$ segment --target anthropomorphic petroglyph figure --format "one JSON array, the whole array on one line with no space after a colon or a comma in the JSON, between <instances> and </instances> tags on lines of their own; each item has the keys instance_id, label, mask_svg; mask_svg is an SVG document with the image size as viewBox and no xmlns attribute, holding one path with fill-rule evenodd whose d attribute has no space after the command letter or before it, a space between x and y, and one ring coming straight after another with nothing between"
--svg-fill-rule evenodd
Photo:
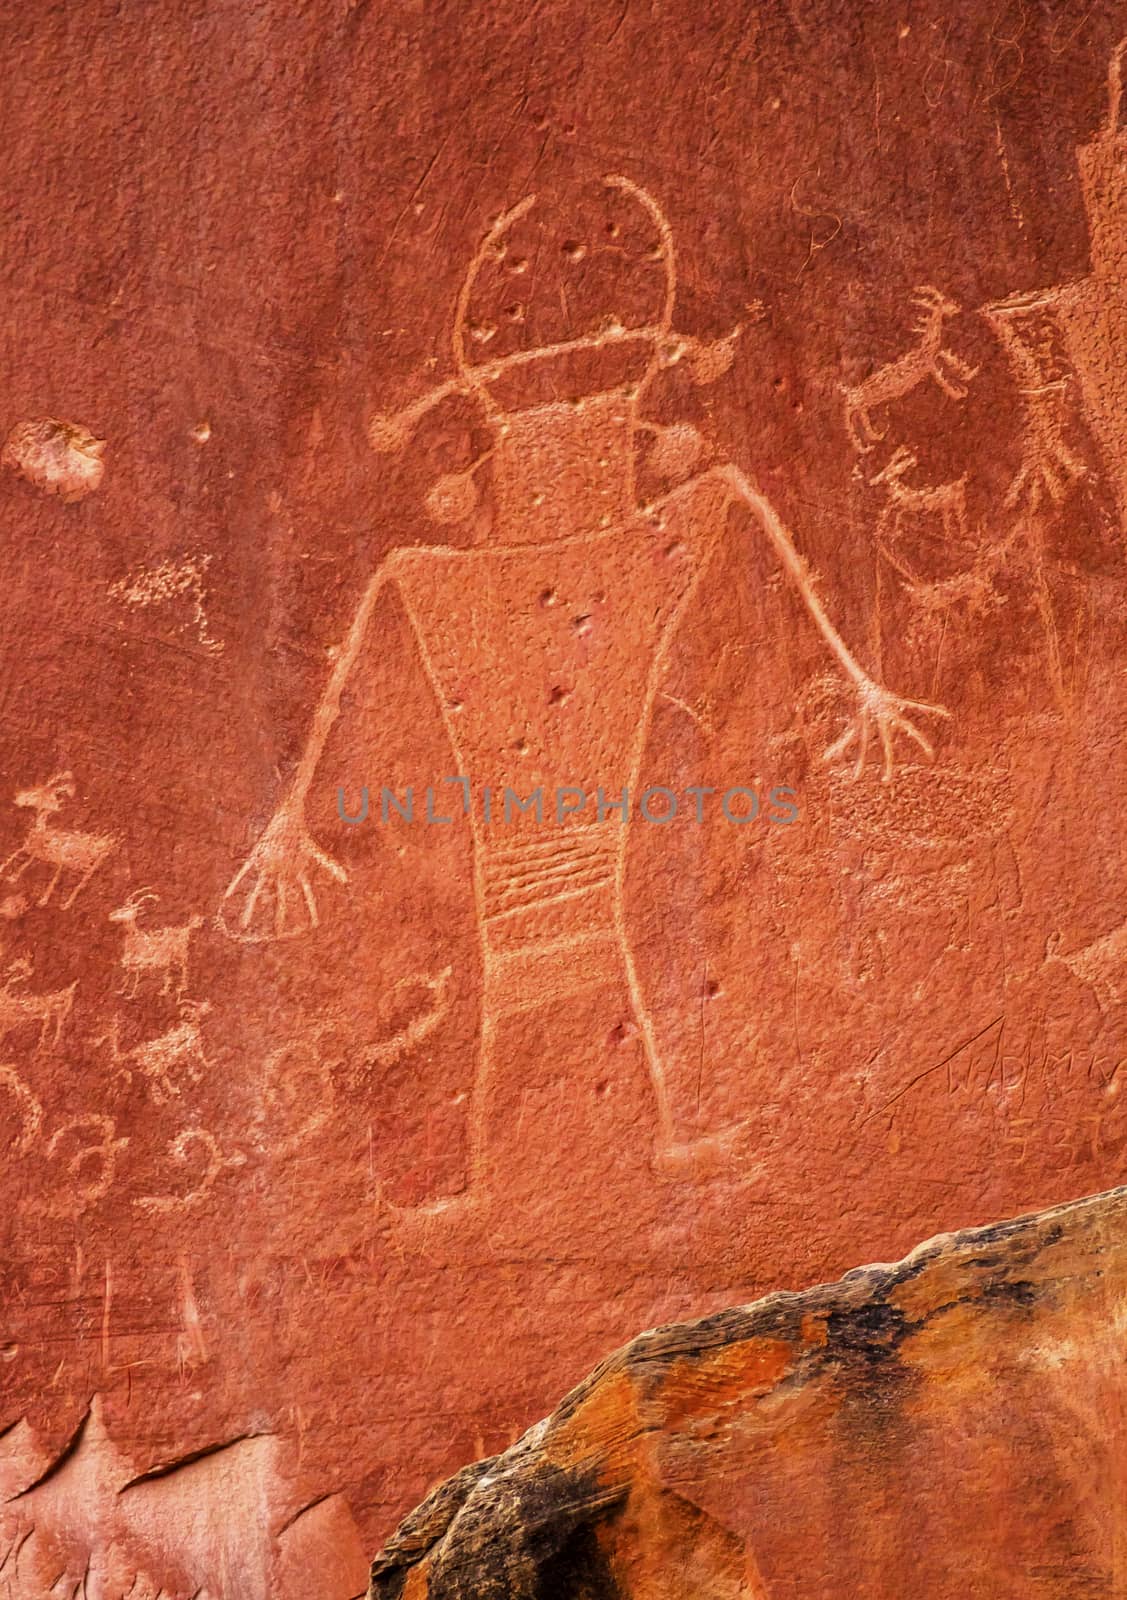
<instances>
[{"instance_id":1,"label":"anthropomorphic petroglyph figure","mask_svg":"<svg viewBox=\"0 0 1127 1600\"><path fill-rule=\"evenodd\" d=\"M1021 406L1022 426L1021 461L1004 497L1005 507L1029 515L1062 504L1073 486L1089 469L1068 438L1069 413L1076 377L1062 357L1060 336L1053 325L1052 298L1042 293L1023 293L983 307L982 313L1002 347L1014 377Z\"/></svg>"},{"instance_id":2,"label":"anthropomorphic petroglyph figure","mask_svg":"<svg viewBox=\"0 0 1127 1600\"><path fill-rule=\"evenodd\" d=\"M1127 55L1127 37L1112 53L1108 70L1106 121L1093 140L1076 150L1081 188L1089 229L1092 273L1054 292L1056 313L1067 351L1077 377L1084 414L1099 445L1116 497L1122 527L1127 527L1127 407L1123 397L1122 374L1127 363L1127 128L1123 124L1123 70Z\"/></svg>"},{"instance_id":3,"label":"anthropomorphic petroglyph figure","mask_svg":"<svg viewBox=\"0 0 1127 1600\"><path fill-rule=\"evenodd\" d=\"M156 973L162 977L161 994L168 995L174 991L178 999L186 988L190 941L193 933L204 920L199 914L192 916L183 924L144 929L138 925L141 909L146 903L156 903L159 898L151 889L143 888L133 892L124 904L109 914L109 922L123 925L124 941L120 964L126 975L125 995L134 998L145 973Z\"/></svg>"},{"instance_id":4,"label":"anthropomorphic petroglyph figure","mask_svg":"<svg viewBox=\"0 0 1127 1600\"><path fill-rule=\"evenodd\" d=\"M616 316L562 340L474 362L470 347L493 337L493 323L470 312L483 267L521 282L525 265L510 246L510 232L536 203L533 195L497 219L474 257L457 300L453 337L455 376L397 415L374 418L368 436L377 452L403 449L423 414L449 394L473 398L490 426L491 448L464 472L441 479L428 504L444 520L468 516L476 501L475 475L488 459L494 511L490 535L478 546L400 548L386 558L369 583L334 665L292 782L273 820L227 890L221 914L230 936L248 941L297 935L319 922L317 873L345 882L346 872L311 836L304 816L312 784L330 781L318 769L383 591L396 590L416 637L422 666L443 716L455 763L477 795L542 784L616 796L637 789L654 709L678 627L733 510L765 536L856 696L856 715L825 755L834 760L852 748L859 773L877 740L889 778L897 732L933 753L908 712L945 710L891 695L863 670L836 631L780 516L742 469L710 459L701 437L687 426L657 432L668 457L683 464L687 479L648 505L635 491L638 438L654 428L640 415L647 389L660 369L684 361L695 381L712 382L732 364L734 339L707 344L674 331L675 257L670 227L652 197L623 177L610 177L604 187L616 204L636 206L646 233L651 315L628 326ZM484 957L483 1039L471 1119L471 1191L482 1186L488 1161L490 1083L500 1022L593 987L622 983L642 1038L656 1109L655 1167L664 1174L688 1175L713 1162L716 1142L681 1139L628 936L624 898L627 827L620 814L597 816L592 804L565 827L540 827L527 815L500 831L472 812L475 901ZM929 301L930 326L920 371L937 366L944 309ZM559 372L565 399L543 399L544 368ZM586 245L565 240L562 253L579 261Z\"/></svg>"},{"instance_id":5,"label":"anthropomorphic petroglyph figure","mask_svg":"<svg viewBox=\"0 0 1127 1600\"><path fill-rule=\"evenodd\" d=\"M64 1025L71 1011L78 980L65 989L44 993L27 993L23 987L32 975L33 965L29 958L21 958L11 963L0 986L0 1041L26 1024L37 1024L39 1029L37 1051L43 1051L50 1038L51 1045L58 1045Z\"/></svg>"},{"instance_id":6,"label":"anthropomorphic petroglyph figure","mask_svg":"<svg viewBox=\"0 0 1127 1600\"><path fill-rule=\"evenodd\" d=\"M68 896L60 904L67 910L93 874L116 848L119 841L114 836L60 829L51 820L77 792L71 772L61 772L54 775L44 784L16 793L13 804L33 811L33 819L23 842L0 866L0 880L17 881L32 864L40 864L53 871L37 903L42 906L49 902L63 872L74 875L76 880Z\"/></svg>"},{"instance_id":7,"label":"anthropomorphic petroglyph figure","mask_svg":"<svg viewBox=\"0 0 1127 1600\"><path fill-rule=\"evenodd\" d=\"M1073 556L1064 566L1050 553L1062 533L1076 551L1074 496L1097 476L1092 467L1099 452L1115 497L1121 529L1127 526L1127 406L1124 402L1122 374L1127 362L1127 131L1121 127L1122 77L1127 38L1112 53L1108 71L1108 110L1105 124L1089 143L1077 150L1082 197L1089 222L1091 273L1062 285L1016 294L982 307L982 314L1006 356L1020 401L1022 425L1021 459L1005 497L1005 506L1015 514L1020 559L1031 584L1042 625L1050 679L1059 702L1067 707L1073 691L1068 663L1078 668L1075 640L1086 635L1089 624L1084 583L1089 560L1106 561L1094 548Z\"/></svg>"},{"instance_id":8,"label":"anthropomorphic petroglyph figure","mask_svg":"<svg viewBox=\"0 0 1127 1600\"><path fill-rule=\"evenodd\" d=\"M917 342L898 358L880 367L856 385L841 385L845 401L846 426L853 446L859 453L866 453L885 436L872 419L873 411L905 396L930 378L952 399L963 399L967 392L967 385L978 372L943 345L945 321L958 314L959 306L931 285L918 287L912 302L923 313L911 329L917 336Z\"/></svg>"},{"instance_id":9,"label":"anthropomorphic petroglyph figure","mask_svg":"<svg viewBox=\"0 0 1127 1600\"><path fill-rule=\"evenodd\" d=\"M1003 350L1016 384L1021 416L1021 451L1019 464L1003 499L1013 524L1007 542L1013 552L1013 561L1031 585L1044 639L1049 679L1059 699L1067 699L1061 621L1053 591L1052 565L1048 553L1048 533L1052 518L1060 513L1081 481L1090 477L1090 470L1073 441L1078 399L1076 374L1067 357L1051 294L1020 294L983 307L981 312Z\"/></svg>"},{"instance_id":10,"label":"anthropomorphic petroglyph figure","mask_svg":"<svg viewBox=\"0 0 1127 1600\"><path fill-rule=\"evenodd\" d=\"M1098 442L1115 491L1121 520L1127 526L1127 406L1123 401L1122 373L1127 360L1127 131L1121 125L1123 63L1127 55L1127 38L1112 53L1108 71L1108 110L1105 124L1088 144L1076 150L1081 189L1089 226L1091 273L1063 285L1019 294L984 307L982 312L1005 351L1022 403L1024 427L1022 462L1008 493L1007 503L1033 514L1061 507L1075 484L1090 472L1068 433L1080 412Z\"/></svg>"}]
</instances>

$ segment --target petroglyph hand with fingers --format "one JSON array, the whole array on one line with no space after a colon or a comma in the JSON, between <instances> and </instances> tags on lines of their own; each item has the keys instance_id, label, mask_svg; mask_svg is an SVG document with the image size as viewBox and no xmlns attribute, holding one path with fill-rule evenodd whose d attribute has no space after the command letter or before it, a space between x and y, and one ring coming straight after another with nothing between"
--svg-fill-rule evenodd
<instances>
[{"instance_id":1,"label":"petroglyph hand with fingers","mask_svg":"<svg viewBox=\"0 0 1127 1600\"><path fill-rule=\"evenodd\" d=\"M292 797L280 808L227 889L220 915L225 932L236 939L252 942L295 937L318 926L321 920L312 880L321 872L342 883L347 882L347 871L310 837L300 805Z\"/></svg>"},{"instance_id":2,"label":"petroglyph hand with fingers","mask_svg":"<svg viewBox=\"0 0 1127 1600\"><path fill-rule=\"evenodd\" d=\"M952 714L941 705L907 699L894 694L863 675L857 685L858 711L841 736L824 753L822 762L829 763L837 759L856 744L858 751L853 775L858 778L862 775L875 732L879 739L883 755L882 783L890 783L894 770L894 735L900 732L914 741L930 761L934 756L934 747L905 713L915 711L947 718Z\"/></svg>"},{"instance_id":3,"label":"petroglyph hand with fingers","mask_svg":"<svg viewBox=\"0 0 1127 1600\"><path fill-rule=\"evenodd\" d=\"M930 760L934 754L933 746L905 713L915 711L948 718L951 713L943 706L901 698L877 683L865 673L830 620L818 596L806 564L773 506L740 469L730 464L713 470L741 502L751 511L770 540L785 570L794 582L816 626L857 692L857 713L841 737L825 752L824 761L834 761L856 742L859 746L854 776L862 775L874 732L878 735L884 756L883 782L891 782L894 766L894 735L901 732L916 742Z\"/></svg>"}]
</instances>

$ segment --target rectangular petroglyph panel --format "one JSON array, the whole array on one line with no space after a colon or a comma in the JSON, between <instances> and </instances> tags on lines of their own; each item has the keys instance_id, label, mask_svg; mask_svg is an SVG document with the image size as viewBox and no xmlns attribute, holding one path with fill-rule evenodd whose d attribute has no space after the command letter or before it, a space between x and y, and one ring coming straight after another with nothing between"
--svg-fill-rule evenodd
<instances>
[{"instance_id":1,"label":"rectangular petroglyph panel","mask_svg":"<svg viewBox=\"0 0 1127 1600\"><path fill-rule=\"evenodd\" d=\"M248 11L94 3L77 12L25 7L4 26L4 396L0 443L0 1175L6 1238L0 1292L0 1575L14 1596L100 1591L108 1599L359 1595L370 1556L407 1508L464 1463L504 1450L600 1357L638 1331L899 1255L919 1239L1106 1190L1122 1177L1125 1139L1127 678L1127 199L1122 8L793 0L437 6L334 0ZM766 1567L730 1591L784 1595Z\"/></svg>"}]
</instances>

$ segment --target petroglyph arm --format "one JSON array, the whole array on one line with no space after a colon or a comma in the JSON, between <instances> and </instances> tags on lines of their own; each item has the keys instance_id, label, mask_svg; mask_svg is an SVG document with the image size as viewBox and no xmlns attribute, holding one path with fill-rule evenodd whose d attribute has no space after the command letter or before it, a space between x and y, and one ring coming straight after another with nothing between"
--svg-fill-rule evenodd
<instances>
[{"instance_id":1,"label":"petroglyph arm","mask_svg":"<svg viewBox=\"0 0 1127 1600\"><path fill-rule=\"evenodd\" d=\"M884 761L883 782L890 782L894 765L894 734L902 733L913 740L930 759L934 748L906 714L911 710L949 718L950 712L942 706L901 698L878 684L865 673L834 626L814 588L806 563L797 551L792 537L772 505L737 466L729 464L715 469L737 499L749 509L767 535L786 572L794 582L822 637L857 691L857 712L843 734L825 753L823 760L833 761L856 743L858 754L854 773L859 776L865 765L874 733L879 737Z\"/></svg>"},{"instance_id":2,"label":"petroglyph arm","mask_svg":"<svg viewBox=\"0 0 1127 1600\"><path fill-rule=\"evenodd\" d=\"M346 870L316 843L307 829L304 813L307 794L332 729L340 715L342 693L359 656L376 601L393 576L394 554L382 563L366 589L345 640L335 653L329 679L317 708L309 736L289 788L273 818L225 892L219 920L229 937L248 942L296 937L319 925L320 916L313 884L316 869L342 883L347 881Z\"/></svg>"}]
</instances>

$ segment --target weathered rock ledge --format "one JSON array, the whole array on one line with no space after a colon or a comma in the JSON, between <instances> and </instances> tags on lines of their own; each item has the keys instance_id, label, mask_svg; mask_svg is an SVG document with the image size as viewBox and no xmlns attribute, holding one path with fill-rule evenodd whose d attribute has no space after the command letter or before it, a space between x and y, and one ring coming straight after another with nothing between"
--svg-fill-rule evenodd
<instances>
[{"instance_id":1,"label":"weathered rock ledge","mask_svg":"<svg viewBox=\"0 0 1127 1600\"><path fill-rule=\"evenodd\" d=\"M408 1516L373 1564L369 1600L795 1600L944 1600L1127 1596L1127 1438L1123 1349L1127 1320L1127 1187L1003 1223L933 1238L899 1263L859 1267L838 1282L646 1332L611 1356L510 1450L462 1469Z\"/></svg>"}]
</instances>

